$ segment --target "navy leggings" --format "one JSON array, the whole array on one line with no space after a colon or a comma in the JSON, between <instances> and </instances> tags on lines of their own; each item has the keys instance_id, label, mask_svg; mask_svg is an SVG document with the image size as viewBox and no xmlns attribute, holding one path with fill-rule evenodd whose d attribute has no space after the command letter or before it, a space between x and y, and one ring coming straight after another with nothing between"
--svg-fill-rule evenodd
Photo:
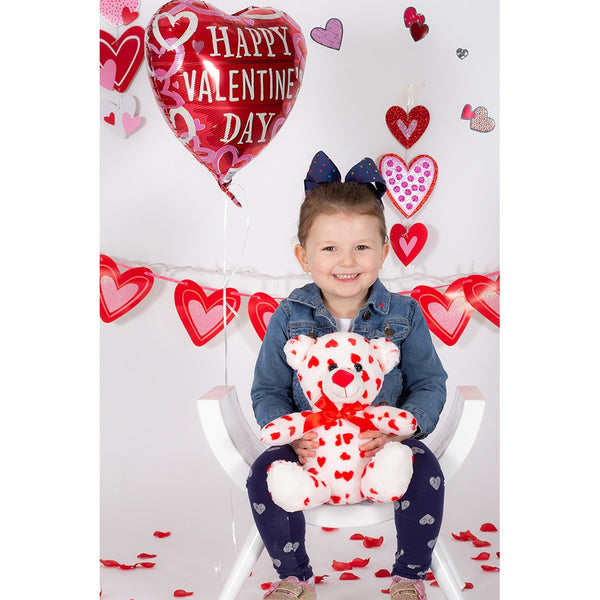
<instances>
[{"instance_id":1,"label":"navy leggings","mask_svg":"<svg viewBox=\"0 0 600 600\"><path fill-rule=\"evenodd\" d=\"M438 536L442 520L444 496L444 478L437 460L431 451L421 442L411 439L401 442L412 448L414 457L413 474L409 487L402 498L394 503L394 516L396 528L397 548L392 574L412 579L424 579L431 564L432 553ZM313 575L305 545L305 519L302 511L288 513L273 502L267 489L266 476L269 465L278 460L298 461L298 457L290 445L268 448L253 464L247 482L247 488L253 516L258 530L280 579L293 576L305 581Z\"/></svg>"}]
</instances>

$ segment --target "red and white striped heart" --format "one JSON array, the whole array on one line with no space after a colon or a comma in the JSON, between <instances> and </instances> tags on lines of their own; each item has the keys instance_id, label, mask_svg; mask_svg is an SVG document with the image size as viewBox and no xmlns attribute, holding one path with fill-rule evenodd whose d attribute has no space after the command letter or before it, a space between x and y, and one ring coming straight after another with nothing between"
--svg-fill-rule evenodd
<instances>
[{"instance_id":1,"label":"red and white striped heart","mask_svg":"<svg viewBox=\"0 0 600 600\"><path fill-rule=\"evenodd\" d=\"M413 159L408 166L402 158L394 154L386 154L380 159L379 168L386 182L388 196L399 211L407 218L414 216L424 205L432 193L436 183L438 170L435 160L430 155L420 155Z\"/></svg>"}]
</instances>

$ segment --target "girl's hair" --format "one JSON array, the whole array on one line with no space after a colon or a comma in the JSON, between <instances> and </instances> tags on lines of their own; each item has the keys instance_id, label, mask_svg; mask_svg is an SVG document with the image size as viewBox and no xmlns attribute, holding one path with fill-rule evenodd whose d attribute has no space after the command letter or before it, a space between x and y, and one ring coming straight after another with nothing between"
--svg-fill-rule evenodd
<instances>
[{"instance_id":1,"label":"girl's hair","mask_svg":"<svg viewBox=\"0 0 600 600\"><path fill-rule=\"evenodd\" d=\"M381 236L383 241L387 242L387 231L382 203L370 185L351 181L319 184L307 193L305 199L301 205L298 226L298 240L300 245L304 246L310 230L316 218L323 213L329 215L341 212L353 213L375 217L379 222Z\"/></svg>"}]
</instances>

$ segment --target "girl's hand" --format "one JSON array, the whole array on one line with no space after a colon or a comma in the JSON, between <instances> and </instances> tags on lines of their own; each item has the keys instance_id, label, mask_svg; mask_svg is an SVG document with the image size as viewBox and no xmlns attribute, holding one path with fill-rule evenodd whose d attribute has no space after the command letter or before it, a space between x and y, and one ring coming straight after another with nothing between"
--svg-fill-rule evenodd
<instances>
[{"instance_id":1,"label":"girl's hand","mask_svg":"<svg viewBox=\"0 0 600 600\"><path fill-rule=\"evenodd\" d=\"M309 431L301 438L295 441L290 444L298 456L301 464L305 464L308 457L316 457L316 448L318 448L319 444L315 439L318 437L316 432Z\"/></svg>"},{"instance_id":2,"label":"girl's hand","mask_svg":"<svg viewBox=\"0 0 600 600\"><path fill-rule=\"evenodd\" d=\"M369 439L368 442L359 447L359 450L363 451L368 458L375 456L383 447L387 443L391 441L400 442L411 437L411 435L402 435L398 436L387 434L377 430L373 431L366 431L359 434L359 439Z\"/></svg>"}]
</instances>

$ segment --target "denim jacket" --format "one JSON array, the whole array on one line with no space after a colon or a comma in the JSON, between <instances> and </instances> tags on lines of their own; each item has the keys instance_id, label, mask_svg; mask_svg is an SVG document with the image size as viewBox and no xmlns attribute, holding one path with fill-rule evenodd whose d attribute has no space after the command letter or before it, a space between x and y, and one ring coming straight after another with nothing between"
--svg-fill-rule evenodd
<instances>
[{"instance_id":1,"label":"denim jacket","mask_svg":"<svg viewBox=\"0 0 600 600\"><path fill-rule=\"evenodd\" d=\"M385 376L382 388L372 404L376 405L384 403L407 410L417 419L418 428L414 438L425 438L436 426L446 398L446 374L435 350L427 324L417 302L410 297L389 292L378 279L372 287L367 303L359 312L353 323L352 331L368 339L386 337L394 342L400 350L400 363ZM312 409L301 388L296 374L287 363L283 348L286 341L301 334L318 337L338 330L335 320L323 304L319 287L312 283L295 290L281 302L271 318L256 362L251 393L254 413L260 428L282 415Z\"/></svg>"}]
</instances>

